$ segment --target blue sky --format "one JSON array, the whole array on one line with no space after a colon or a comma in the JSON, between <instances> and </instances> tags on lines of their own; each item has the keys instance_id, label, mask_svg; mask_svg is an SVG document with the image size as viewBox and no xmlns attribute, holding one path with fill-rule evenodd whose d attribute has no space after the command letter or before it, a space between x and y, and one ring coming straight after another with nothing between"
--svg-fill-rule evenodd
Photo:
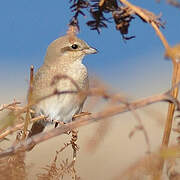
<instances>
[{"instance_id":1,"label":"blue sky","mask_svg":"<svg viewBox=\"0 0 180 180\"><path fill-rule=\"evenodd\" d=\"M31 64L38 68L43 62L47 46L54 40L66 32L68 23L72 14L69 9L69 1L61 0L7 0L1 2L0 11L0 65L1 69L0 76L1 83L0 98L5 101L5 94L8 99L18 95L19 88L24 92L27 85L28 75L28 71ZM145 87L144 95L166 90L170 86L171 72L171 62L163 60L164 48L151 27L137 18L133 21L130 28L129 35L134 35L137 37L124 43L119 32L115 30L114 24L110 24L108 29L102 29L100 36L96 31L92 31L84 24L89 17L81 17L81 30L78 36L86 41L91 45L99 50L98 55L90 55L86 57L84 62L88 66L90 74L95 74L106 83L115 86L119 89L130 94L139 94L135 89ZM161 12L163 21L166 21L165 29L162 30L171 46L179 43L180 22L179 24L180 10L168 5L163 1L159 4L153 0L145 1L137 0L132 2L157 14Z\"/></svg>"}]
</instances>

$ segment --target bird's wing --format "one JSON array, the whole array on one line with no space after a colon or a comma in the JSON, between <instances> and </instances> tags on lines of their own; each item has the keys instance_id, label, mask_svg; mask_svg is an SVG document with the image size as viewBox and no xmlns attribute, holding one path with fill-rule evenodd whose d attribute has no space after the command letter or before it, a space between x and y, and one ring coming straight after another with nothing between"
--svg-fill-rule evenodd
<instances>
[{"instance_id":1,"label":"bird's wing","mask_svg":"<svg viewBox=\"0 0 180 180\"><path fill-rule=\"evenodd\" d=\"M34 78L33 83L33 98L36 100L44 97L52 93L53 93L53 86L52 88L51 83L53 76L53 75L50 70L45 66L43 66L39 68Z\"/></svg>"}]
</instances>

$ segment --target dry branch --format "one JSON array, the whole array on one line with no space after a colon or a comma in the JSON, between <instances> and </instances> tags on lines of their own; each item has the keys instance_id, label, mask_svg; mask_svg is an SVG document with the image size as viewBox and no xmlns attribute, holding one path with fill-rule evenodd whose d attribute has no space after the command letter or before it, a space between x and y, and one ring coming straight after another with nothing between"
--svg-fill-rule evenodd
<instances>
[{"instance_id":1,"label":"dry branch","mask_svg":"<svg viewBox=\"0 0 180 180\"><path fill-rule=\"evenodd\" d=\"M105 118L109 117L125 112L130 111L132 107L134 110L157 102L164 101L169 101L173 103L177 103L176 100L175 100L166 93L158 95L157 95L130 103L131 108L128 107L130 106L124 105L117 105L107 109L107 110L93 114L89 116L82 117L79 119L70 123L63 125L55 129L49 130L51 131L45 132L40 134L27 139L28 140L23 141L16 145L11 147L4 151L0 153L0 157L11 155L19 151L19 150L23 150L23 151L28 149L35 145L54 137L62 134L75 128L76 128L89 124L98 120L101 120Z\"/></svg>"},{"instance_id":2,"label":"dry branch","mask_svg":"<svg viewBox=\"0 0 180 180\"><path fill-rule=\"evenodd\" d=\"M151 25L154 29L157 34L162 42L166 50L170 48L168 43L164 36L159 29L160 24L161 26L160 22L159 22L154 14L146 10L132 4L126 0L120 0L121 4L122 3L126 6L133 10L136 14L146 22L150 24L151 24Z\"/></svg>"},{"instance_id":3,"label":"dry branch","mask_svg":"<svg viewBox=\"0 0 180 180\"><path fill-rule=\"evenodd\" d=\"M20 104L22 103L20 102L13 101L15 102L8 104L4 104L0 106L0 111L2 111L6 109L12 109L10 108Z\"/></svg>"},{"instance_id":4,"label":"dry branch","mask_svg":"<svg viewBox=\"0 0 180 180\"><path fill-rule=\"evenodd\" d=\"M156 33L160 39L166 50L166 52L170 51L171 49L167 41L159 29L159 25L160 25L155 16L152 16L152 13L144 9L138 7L132 4L126 0L120 0L120 2L131 9L141 18L146 22L150 24L154 29ZM172 123L175 109L175 105L171 103L169 105L166 123L165 124L165 128L163 136L162 145L162 149L168 147L170 135L172 127ZM173 69L172 84L172 88L178 81L179 83L180 78L179 73L180 75L180 68L178 63L177 65L176 57L175 59L172 55L171 59L173 63ZM160 165L159 168L159 178L161 176L164 164L164 159L161 159ZM175 88L174 88L172 92L172 96L176 99L177 99L179 88L177 87ZM169 3L172 2L176 2L174 1L169 1Z\"/></svg>"},{"instance_id":5,"label":"dry branch","mask_svg":"<svg viewBox=\"0 0 180 180\"><path fill-rule=\"evenodd\" d=\"M23 128L25 123L23 122L24 123L17 124L17 125L13 127L8 129L2 133L0 135L0 139L2 139L6 137L6 136L15 132L18 130L24 129ZM36 117L32 119L31 120L30 122L32 123L37 121L40 120L45 119L45 116L40 116Z\"/></svg>"}]
</instances>

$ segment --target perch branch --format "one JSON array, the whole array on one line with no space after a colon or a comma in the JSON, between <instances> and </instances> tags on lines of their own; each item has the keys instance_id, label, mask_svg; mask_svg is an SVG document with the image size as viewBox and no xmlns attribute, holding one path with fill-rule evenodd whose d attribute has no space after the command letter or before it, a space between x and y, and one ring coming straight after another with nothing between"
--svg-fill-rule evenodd
<instances>
[{"instance_id":1,"label":"perch branch","mask_svg":"<svg viewBox=\"0 0 180 180\"><path fill-rule=\"evenodd\" d=\"M98 120L102 120L102 119L116 115L121 113L126 112L131 110L128 106L124 105L117 105L115 106L110 108L104 111L93 114L93 115L82 117L79 119L70 123L63 125L55 129L50 130L50 131L39 134L21 142L15 146L13 146L4 151L0 153L0 157L11 155L19 151L20 150L26 150L35 145L54 137L62 134L75 128L76 128L89 124ZM158 95L157 95L130 103L131 104L131 108L135 109L134 110L157 102L164 101L170 101L175 103L177 102L166 93Z\"/></svg>"}]
</instances>

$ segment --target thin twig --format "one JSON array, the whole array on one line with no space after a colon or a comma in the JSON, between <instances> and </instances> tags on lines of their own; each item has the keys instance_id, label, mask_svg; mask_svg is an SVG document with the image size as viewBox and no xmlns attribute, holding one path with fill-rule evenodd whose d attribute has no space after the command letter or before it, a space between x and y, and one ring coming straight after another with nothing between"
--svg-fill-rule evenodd
<instances>
[{"instance_id":1,"label":"thin twig","mask_svg":"<svg viewBox=\"0 0 180 180\"><path fill-rule=\"evenodd\" d=\"M69 76L68 76L64 74L56 74L58 75L54 76L51 82L51 85L55 85L57 83L61 80L63 79L67 79L71 81L71 83L75 86L77 91L81 91L80 87L79 86L74 79Z\"/></svg>"},{"instance_id":2,"label":"thin twig","mask_svg":"<svg viewBox=\"0 0 180 180\"><path fill-rule=\"evenodd\" d=\"M2 139L6 137L6 136L15 132L18 130L19 130L23 129L24 125L24 121L23 123L18 124L15 126L6 130L6 131L0 134L0 139ZM37 116L39 117L32 118L30 122L32 123L37 121L40 120L47 118L44 116Z\"/></svg>"},{"instance_id":3,"label":"thin twig","mask_svg":"<svg viewBox=\"0 0 180 180\"><path fill-rule=\"evenodd\" d=\"M120 0L121 4L122 3L134 11L134 12L148 23L150 23L156 32L156 33L160 39L166 50L170 48L170 47L167 41L162 33L159 29L159 28L155 22L147 15L146 15L145 11L142 10L144 9L139 8L139 7L132 4L126 0Z\"/></svg>"},{"instance_id":4,"label":"thin twig","mask_svg":"<svg viewBox=\"0 0 180 180\"><path fill-rule=\"evenodd\" d=\"M14 102L9 104L5 104L1 105L0 110L1 111L6 110L4 109L8 109L17 105L21 104L21 102L18 102L14 101Z\"/></svg>"},{"instance_id":5,"label":"thin twig","mask_svg":"<svg viewBox=\"0 0 180 180\"><path fill-rule=\"evenodd\" d=\"M144 127L142 122L141 119L136 111L131 107L130 106L131 110L131 111L137 120L139 125L134 128L137 130L141 130L144 136L146 144L147 144L147 153L150 153L151 151L150 142L147 131L146 131L145 127ZM135 134L135 131L134 132Z\"/></svg>"},{"instance_id":6,"label":"thin twig","mask_svg":"<svg viewBox=\"0 0 180 180\"><path fill-rule=\"evenodd\" d=\"M28 99L27 97L28 102L27 103L28 107L26 112L26 116L24 126L23 135L22 139L25 139L26 137L27 132L28 128L28 125L30 121L30 109L29 105L31 104L32 95L33 87L33 82L34 72L34 68L32 65L30 68L30 81L29 86Z\"/></svg>"},{"instance_id":7,"label":"thin twig","mask_svg":"<svg viewBox=\"0 0 180 180\"><path fill-rule=\"evenodd\" d=\"M170 103L168 109L167 118L165 124L164 132L163 134L162 147L161 145L162 150L167 148L169 143L170 135L172 129L172 125L175 109L175 107L173 103ZM176 63L175 62L173 70L172 85L176 84L179 80L180 76L179 77L180 71L180 69L178 64ZM164 161L163 157L160 161L159 167L160 173L159 177L160 176L161 176L163 170L164 164L165 159ZM172 90L172 98L173 96L176 100L178 95L179 89L178 87L177 87Z\"/></svg>"},{"instance_id":8,"label":"thin twig","mask_svg":"<svg viewBox=\"0 0 180 180\"><path fill-rule=\"evenodd\" d=\"M103 5L105 1L106 0L100 0L99 5L100 7L103 6Z\"/></svg>"}]
</instances>

